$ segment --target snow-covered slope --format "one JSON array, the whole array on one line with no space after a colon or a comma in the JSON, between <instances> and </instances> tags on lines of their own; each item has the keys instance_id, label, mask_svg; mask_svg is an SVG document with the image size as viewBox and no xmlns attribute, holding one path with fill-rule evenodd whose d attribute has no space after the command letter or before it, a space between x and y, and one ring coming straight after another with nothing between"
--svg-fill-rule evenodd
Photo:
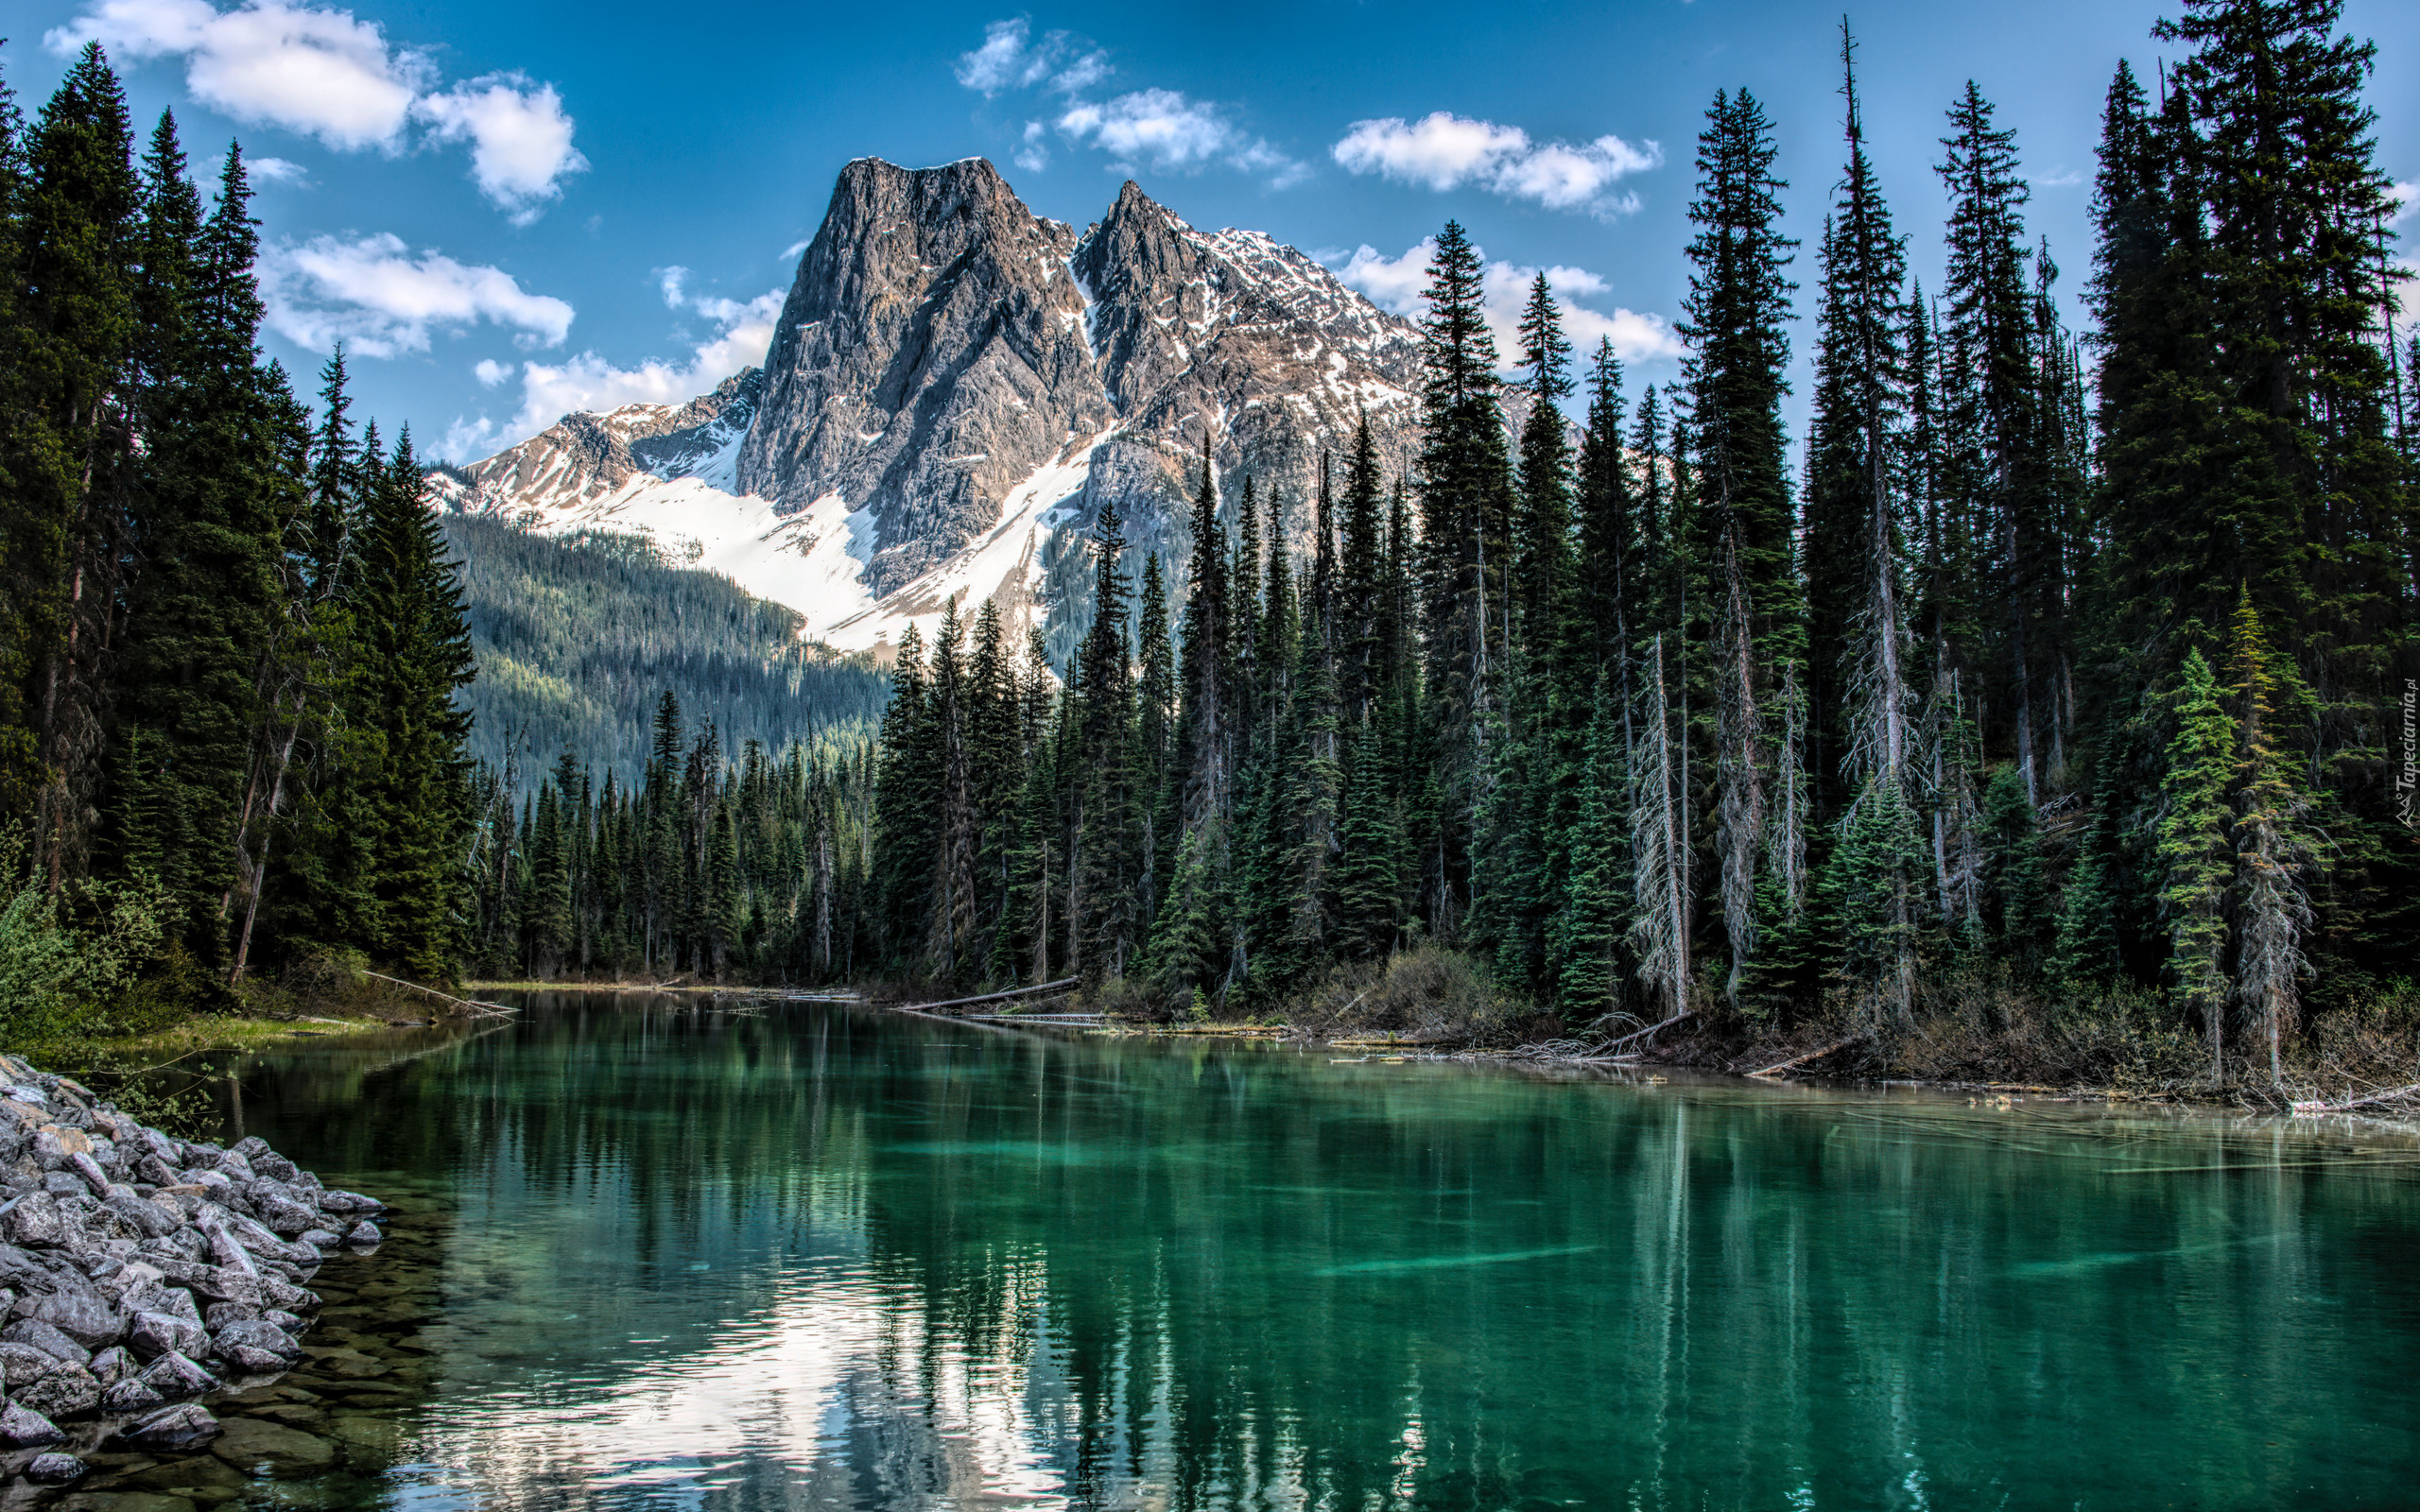
<instances>
[{"instance_id":1,"label":"snow-covered slope","mask_svg":"<svg viewBox=\"0 0 2420 1512\"><path fill-rule=\"evenodd\" d=\"M1129 182L1103 219L1082 232L1033 215L982 159L918 171L864 159L844 168L822 228L804 257L763 372L752 369L684 407L644 405L568 417L537 438L468 468L431 473L431 498L442 507L502 514L536 530L633 533L805 616L808 635L847 650L893 644L909 622L930 627L949 601L994 599L1012 627L1039 624L1063 652L1088 613L1089 574L1076 544L1105 505L1115 503L1135 550L1160 549L1177 584L1192 547L1185 515L1206 445L1230 506L1248 474L1302 534L1324 456L1342 453L1365 415L1391 468L1408 461L1419 358L1417 331L1342 284L1315 261L1256 231L1198 232Z\"/></svg>"}]
</instances>

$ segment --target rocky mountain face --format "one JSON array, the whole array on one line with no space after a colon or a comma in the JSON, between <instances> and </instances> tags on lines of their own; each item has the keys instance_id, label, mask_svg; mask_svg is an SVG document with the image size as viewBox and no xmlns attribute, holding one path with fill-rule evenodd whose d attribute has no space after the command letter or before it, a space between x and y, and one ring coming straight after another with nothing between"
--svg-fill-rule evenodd
<instances>
[{"instance_id":1,"label":"rocky mountain face","mask_svg":"<svg viewBox=\"0 0 2420 1512\"><path fill-rule=\"evenodd\" d=\"M957 599L994 598L1015 618L1036 617L1063 648L1086 612L1089 573L1075 544L1107 505L1117 507L1136 549L1162 549L1175 583L1191 550L1187 516L1206 447L1230 514L1246 474L1303 531L1325 452L1338 465L1365 412L1391 470L1409 460L1419 366L1417 329L1347 288L1315 260L1255 231L1199 232L1129 182L1100 220L1083 232L1031 213L986 160L911 171L869 158L843 169L821 229L804 256L764 367L678 410L650 405L569 418L530 442L431 482L433 493L455 508L519 512L544 529L630 525L666 534L669 502L648 490L687 479L672 534L696 520L691 551L801 611L814 633L844 645L873 645ZM710 508L700 485L737 496Z\"/></svg>"},{"instance_id":2,"label":"rocky mountain face","mask_svg":"<svg viewBox=\"0 0 2420 1512\"><path fill-rule=\"evenodd\" d=\"M678 405L634 404L602 414L580 412L568 415L535 438L468 467L435 469L426 478L433 500L460 511L560 513L602 501L639 477L663 480L698 476L730 486L737 446L755 416L763 387L763 369L752 367L725 381L710 393Z\"/></svg>"}]
</instances>

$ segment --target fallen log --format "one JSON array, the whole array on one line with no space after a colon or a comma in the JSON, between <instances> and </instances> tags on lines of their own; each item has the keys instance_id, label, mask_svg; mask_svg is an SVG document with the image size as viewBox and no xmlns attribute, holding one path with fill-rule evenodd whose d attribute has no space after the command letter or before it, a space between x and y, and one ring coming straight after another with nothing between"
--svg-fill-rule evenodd
<instances>
[{"instance_id":1,"label":"fallen log","mask_svg":"<svg viewBox=\"0 0 2420 1512\"><path fill-rule=\"evenodd\" d=\"M961 1007L1049 992L1063 991L1077 985L1080 978L1071 977L1039 985L954 1000L900 1005L900 1011L933 1013L940 1009Z\"/></svg>"},{"instance_id":2,"label":"fallen log","mask_svg":"<svg viewBox=\"0 0 2420 1512\"><path fill-rule=\"evenodd\" d=\"M412 982L362 969L362 974L429 994L475 1011L482 1016L508 1016L516 1010L503 1005L461 998Z\"/></svg>"},{"instance_id":3,"label":"fallen log","mask_svg":"<svg viewBox=\"0 0 2420 1512\"><path fill-rule=\"evenodd\" d=\"M2361 1108L2420 1096L2420 1083L2338 1103L2319 1101L2301 1101L2290 1104L2290 1110L2297 1115L2347 1111Z\"/></svg>"},{"instance_id":4,"label":"fallen log","mask_svg":"<svg viewBox=\"0 0 2420 1512\"><path fill-rule=\"evenodd\" d=\"M1633 1040L1652 1035L1658 1031L1693 1015L1693 1010L1685 1007L1680 1012L1662 1022L1629 1035L1606 1042L1601 1048L1611 1051Z\"/></svg>"},{"instance_id":5,"label":"fallen log","mask_svg":"<svg viewBox=\"0 0 2420 1512\"><path fill-rule=\"evenodd\" d=\"M1813 1051L1744 1074L1753 1077L1762 1077L1821 1058L1856 1042L1859 1037L1853 1035Z\"/></svg>"}]
</instances>

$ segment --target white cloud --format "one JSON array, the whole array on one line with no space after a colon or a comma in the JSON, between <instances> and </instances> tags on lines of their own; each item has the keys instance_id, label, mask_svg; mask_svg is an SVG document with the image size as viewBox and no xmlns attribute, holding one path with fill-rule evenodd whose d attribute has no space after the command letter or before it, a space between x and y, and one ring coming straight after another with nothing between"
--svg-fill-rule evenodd
<instances>
[{"instance_id":1,"label":"white cloud","mask_svg":"<svg viewBox=\"0 0 2420 1512\"><path fill-rule=\"evenodd\" d=\"M45 35L52 50L66 55L95 40L122 59L182 54L186 60L188 87L197 99L240 120L270 124L313 136L339 151L395 145L404 129L410 107L431 71L421 54L391 49L377 23L358 20L349 10L297 8L273 0L259 0L225 13L204 0L101 0L75 21Z\"/></svg>"},{"instance_id":2,"label":"white cloud","mask_svg":"<svg viewBox=\"0 0 2420 1512\"><path fill-rule=\"evenodd\" d=\"M195 99L241 121L274 126L312 137L336 151L404 150L413 120L426 126L428 142L470 144L474 180L485 196L525 225L561 193L561 180L588 166L571 144L574 126L554 88L515 73L491 74L435 93L437 71L425 53L390 44L378 22L360 20L349 9L258 0L223 12L207 0L89 0L83 14L45 34L46 44L63 56L97 40L123 60L179 56L185 63L187 87Z\"/></svg>"},{"instance_id":3,"label":"white cloud","mask_svg":"<svg viewBox=\"0 0 2420 1512\"><path fill-rule=\"evenodd\" d=\"M690 299L685 306L717 322L717 334L698 344L683 360L649 359L623 369L592 351L557 365L526 360L521 364L522 402L516 416L500 425L486 417L456 418L435 454L447 460L467 462L525 439L576 410L602 411L635 403L680 404L703 393L743 369L764 361L786 291L776 288L744 301L715 298ZM489 382L486 364L476 370L483 384ZM499 365L497 383L512 371Z\"/></svg>"},{"instance_id":4,"label":"white cloud","mask_svg":"<svg viewBox=\"0 0 2420 1512\"><path fill-rule=\"evenodd\" d=\"M1434 236L1423 239L1399 257L1390 258L1364 243L1353 252L1337 273L1342 282L1357 289L1382 308L1402 316L1415 318L1425 311L1424 297L1436 247Z\"/></svg>"},{"instance_id":5,"label":"white cloud","mask_svg":"<svg viewBox=\"0 0 2420 1512\"><path fill-rule=\"evenodd\" d=\"M496 387L511 375L513 369L508 365L490 359L482 359L474 367L474 374L483 387Z\"/></svg>"},{"instance_id":6,"label":"white cloud","mask_svg":"<svg viewBox=\"0 0 2420 1512\"><path fill-rule=\"evenodd\" d=\"M686 302L683 286L690 274L690 269L679 265L673 265L654 270L665 303L668 308L679 309Z\"/></svg>"},{"instance_id":7,"label":"white cloud","mask_svg":"<svg viewBox=\"0 0 2420 1512\"><path fill-rule=\"evenodd\" d=\"M294 162L271 156L245 158L243 165L248 180L254 185L285 185L301 186L308 183L307 171Z\"/></svg>"},{"instance_id":8,"label":"white cloud","mask_svg":"<svg viewBox=\"0 0 2420 1512\"><path fill-rule=\"evenodd\" d=\"M2394 207L2389 219L2389 225L2399 225L2420 208L2420 183L2398 181L2392 184L2388 191L2388 198Z\"/></svg>"},{"instance_id":9,"label":"white cloud","mask_svg":"<svg viewBox=\"0 0 2420 1512\"><path fill-rule=\"evenodd\" d=\"M323 235L301 244L277 244L264 249L258 265L269 328L308 350L327 351L337 338L356 356L390 357L408 351L427 351L432 329L466 327L483 321L513 331L523 346L561 346L576 313L563 300L525 292L513 277L493 266L467 266L430 249L416 255L391 232L347 239Z\"/></svg>"},{"instance_id":10,"label":"white cloud","mask_svg":"<svg viewBox=\"0 0 2420 1512\"><path fill-rule=\"evenodd\" d=\"M1046 166L1050 157L1045 144L1046 127L1040 120L1030 120L1026 123L1022 139L1023 145L1014 155L1013 160L1019 167L1030 172L1040 172Z\"/></svg>"},{"instance_id":11,"label":"white cloud","mask_svg":"<svg viewBox=\"0 0 2420 1512\"><path fill-rule=\"evenodd\" d=\"M1556 266L1544 268L1563 317L1565 334L1578 352L1591 352L1600 339L1609 340L1616 355L1626 362L1680 356L1684 347L1663 316L1617 307L1608 313L1579 303L1578 298L1606 294L1610 286L1602 277L1582 267ZM1435 250L1434 238L1426 238L1399 256L1390 257L1366 245L1358 247L1337 270L1339 278L1394 314L1416 318L1426 312L1425 293ZM1519 352L1518 324L1532 281L1541 269L1528 265L1485 261L1482 250L1482 311L1508 371Z\"/></svg>"},{"instance_id":12,"label":"white cloud","mask_svg":"<svg viewBox=\"0 0 2420 1512\"><path fill-rule=\"evenodd\" d=\"M2039 188L2054 188L2074 187L2082 184L2083 180L2080 172L2073 169L2065 169L2057 172L2033 177L2029 180L2030 185Z\"/></svg>"},{"instance_id":13,"label":"white cloud","mask_svg":"<svg viewBox=\"0 0 2420 1512\"><path fill-rule=\"evenodd\" d=\"M458 83L446 92L424 96L412 107L415 116L430 125L433 141L472 143L473 177L485 197L510 212L515 224L528 224L542 213L544 201L561 198L561 180L590 165L572 144L574 122L562 110L560 96L552 84L537 84L519 72L506 72Z\"/></svg>"},{"instance_id":14,"label":"white cloud","mask_svg":"<svg viewBox=\"0 0 2420 1512\"><path fill-rule=\"evenodd\" d=\"M1107 150L1121 168L1142 163L1161 171L1194 171L1220 162L1247 172L1270 174L1272 184L1283 188L1305 178L1307 168L1234 125L1216 105L1193 100L1179 92L1154 88L1121 94L1103 102L1078 101L1062 113L1055 124L1063 136Z\"/></svg>"},{"instance_id":15,"label":"white cloud","mask_svg":"<svg viewBox=\"0 0 2420 1512\"><path fill-rule=\"evenodd\" d=\"M989 23L982 46L961 55L954 68L955 77L965 87L991 97L1011 88L1046 87L1063 94L1073 94L1105 79L1111 71L1105 53L1061 31L1047 32L1038 43L1031 40L1028 23L1021 17Z\"/></svg>"},{"instance_id":16,"label":"white cloud","mask_svg":"<svg viewBox=\"0 0 2420 1512\"><path fill-rule=\"evenodd\" d=\"M782 255L782 260L786 262L798 258L811 244L811 239L801 239L786 249Z\"/></svg>"},{"instance_id":17,"label":"white cloud","mask_svg":"<svg viewBox=\"0 0 2420 1512\"><path fill-rule=\"evenodd\" d=\"M1225 108L1164 88L1147 88L1098 99L1090 93L1115 73L1105 51L1064 31L1051 31L1035 40L1025 18L989 23L982 46L959 56L953 72L960 84L990 98L1013 90L1040 90L1064 100L1047 120L1027 119L1011 161L1028 172L1041 172L1049 163L1047 133L1053 126L1065 140L1107 152L1120 172L1146 166L1158 171L1195 172L1219 164L1267 177L1274 187L1288 187L1307 176L1307 166L1234 123Z\"/></svg>"},{"instance_id":18,"label":"white cloud","mask_svg":"<svg viewBox=\"0 0 2420 1512\"><path fill-rule=\"evenodd\" d=\"M1523 129L1438 111L1413 123L1392 116L1356 122L1331 149L1331 158L1351 173L1380 176L1443 192L1467 184L1557 210L1584 208L1602 215L1635 210L1636 196L1609 193L1616 180L1661 165L1661 146L1651 141L1634 145L1610 134L1583 144L1535 143Z\"/></svg>"}]
</instances>

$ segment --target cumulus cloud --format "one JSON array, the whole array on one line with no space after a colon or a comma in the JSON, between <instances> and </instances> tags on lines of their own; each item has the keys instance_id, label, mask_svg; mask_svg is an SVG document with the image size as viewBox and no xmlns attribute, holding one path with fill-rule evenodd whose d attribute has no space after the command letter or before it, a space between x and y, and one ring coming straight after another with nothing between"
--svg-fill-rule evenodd
<instances>
[{"instance_id":1,"label":"cumulus cloud","mask_svg":"<svg viewBox=\"0 0 2420 1512\"><path fill-rule=\"evenodd\" d=\"M119 58L184 57L189 89L197 99L240 120L273 125L312 136L339 150L392 146L403 132L413 102L433 72L423 55L391 48L377 23L358 20L350 11L289 6L277 0L256 0L232 12L221 12L205 0L100 0L75 20L45 34L47 45L63 56L95 40Z\"/></svg>"},{"instance_id":2,"label":"cumulus cloud","mask_svg":"<svg viewBox=\"0 0 2420 1512\"><path fill-rule=\"evenodd\" d=\"M501 424L485 416L456 418L440 441L436 455L446 460L467 462L525 439L576 410L602 411L635 403L680 404L707 391L743 369L764 361L786 291L776 287L746 301L712 297L684 298L680 306L712 320L717 330L681 359L648 359L630 368L620 367L591 351L554 365L527 359L520 364L521 402L517 414ZM493 387L514 374L511 368L496 363L493 381L488 363L475 369L482 383Z\"/></svg>"},{"instance_id":3,"label":"cumulus cloud","mask_svg":"<svg viewBox=\"0 0 2420 1512\"><path fill-rule=\"evenodd\" d=\"M1073 94L1103 80L1111 71L1105 52L1063 31L1049 31L1037 41L1031 37L1029 24L1021 17L989 23L982 46L961 55L953 71L961 85L992 98L1006 90L1043 87L1063 94Z\"/></svg>"},{"instance_id":4,"label":"cumulus cloud","mask_svg":"<svg viewBox=\"0 0 2420 1512\"><path fill-rule=\"evenodd\" d=\"M1680 356L1683 345L1664 317L1617 306L1608 313L1579 302L1581 298L1605 295L1611 287L1601 276L1577 266L1553 266L1544 268L1564 320L1565 334L1578 352L1591 352L1602 338L1624 362ZM1362 244L1336 269L1340 280L1395 314L1416 318L1426 312L1425 296L1435 249L1434 238L1426 238L1394 258ZM1541 269L1533 266L1485 260L1482 249L1482 312L1508 372L1519 349L1518 325L1531 283Z\"/></svg>"},{"instance_id":5,"label":"cumulus cloud","mask_svg":"<svg viewBox=\"0 0 2420 1512\"><path fill-rule=\"evenodd\" d=\"M208 0L90 0L81 15L44 35L47 45L65 56L96 40L121 60L182 58L192 97L240 121L272 126L311 137L337 151L403 151L417 120L432 143L468 143L474 180L484 195L524 224L559 193L562 179L588 165L570 143L574 126L553 86L536 84L519 73L493 74L436 92L437 70L425 53L391 43L379 25L341 9L273 0L250 0L233 10L221 10Z\"/></svg>"},{"instance_id":6,"label":"cumulus cloud","mask_svg":"<svg viewBox=\"0 0 2420 1512\"><path fill-rule=\"evenodd\" d=\"M1635 210L1635 195L1613 195L1611 186L1623 178L1662 164L1661 146L1651 140L1635 145L1610 134L1578 146L1557 141L1537 143L1522 129L1438 111L1412 123L1397 116L1357 121L1331 149L1331 158L1349 172L1380 176L1443 192L1468 185L1556 210L1585 209L1603 215Z\"/></svg>"},{"instance_id":7,"label":"cumulus cloud","mask_svg":"<svg viewBox=\"0 0 2420 1512\"><path fill-rule=\"evenodd\" d=\"M668 308L679 309L686 302L684 292L685 282L690 275L690 270L679 264L653 270L665 303Z\"/></svg>"},{"instance_id":8,"label":"cumulus cloud","mask_svg":"<svg viewBox=\"0 0 2420 1512\"><path fill-rule=\"evenodd\" d=\"M1196 172L1218 165L1265 177L1281 188L1305 178L1308 168L1236 123L1226 107L1156 86L1105 96L1096 90L1115 73L1105 50L1062 30L1034 37L1023 17L987 25L983 45L961 55L953 71L960 84L991 99L1010 91L1038 91L1061 99L1039 118L1026 120L1012 161L1023 170L1039 173L1050 163L1048 137L1053 129L1063 141L1106 152L1115 170L1130 172L1144 166L1162 172Z\"/></svg>"},{"instance_id":9,"label":"cumulus cloud","mask_svg":"<svg viewBox=\"0 0 2420 1512\"><path fill-rule=\"evenodd\" d=\"M496 387L511 375L513 370L510 366L492 359L482 359L474 366L474 374L483 387Z\"/></svg>"},{"instance_id":10,"label":"cumulus cloud","mask_svg":"<svg viewBox=\"0 0 2420 1512\"><path fill-rule=\"evenodd\" d=\"M563 300L525 291L511 275L493 266L465 265L430 249L415 253L391 232L349 238L322 235L299 244L278 243L262 250L259 271L268 327L305 349L326 352L340 338L356 356L384 357L428 349L433 329L466 329L482 321L514 332L516 340L527 348L560 346L576 314Z\"/></svg>"},{"instance_id":11,"label":"cumulus cloud","mask_svg":"<svg viewBox=\"0 0 2420 1512\"><path fill-rule=\"evenodd\" d=\"M2398 181L2392 184L2388 191L2388 197L2394 207L2388 222L2392 225L2399 225L2420 208L2420 183Z\"/></svg>"},{"instance_id":12,"label":"cumulus cloud","mask_svg":"<svg viewBox=\"0 0 2420 1512\"><path fill-rule=\"evenodd\" d=\"M488 199L510 211L514 224L528 224L542 213L544 201L561 198L561 180L590 165L572 144L574 125L552 84L537 84L519 72L506 72L458 83L443 93L425 95L415 103L412 113L429 126L432 141L471 143L474 180Z\"/></svg>"},{"instance_id":13,"label":"cumulus cloud","mask_svg":"<svg viewBox=\"0 0 2420 1512\"><path fill-rule=\"evenodd\" d=\"M1061 114L1056 124L1063 136L1108 151L1121 170L1139 163L1162 171L1196 171L1210 164L1224 163L1251 173L1267 173L1277 187L1298 181L1307 170L1264 141L1239 129L1215 105L1190 99L1180 92L1152 88L1119 95L1102 102L1076 102Z\"/></svg>"}]
</instances>

